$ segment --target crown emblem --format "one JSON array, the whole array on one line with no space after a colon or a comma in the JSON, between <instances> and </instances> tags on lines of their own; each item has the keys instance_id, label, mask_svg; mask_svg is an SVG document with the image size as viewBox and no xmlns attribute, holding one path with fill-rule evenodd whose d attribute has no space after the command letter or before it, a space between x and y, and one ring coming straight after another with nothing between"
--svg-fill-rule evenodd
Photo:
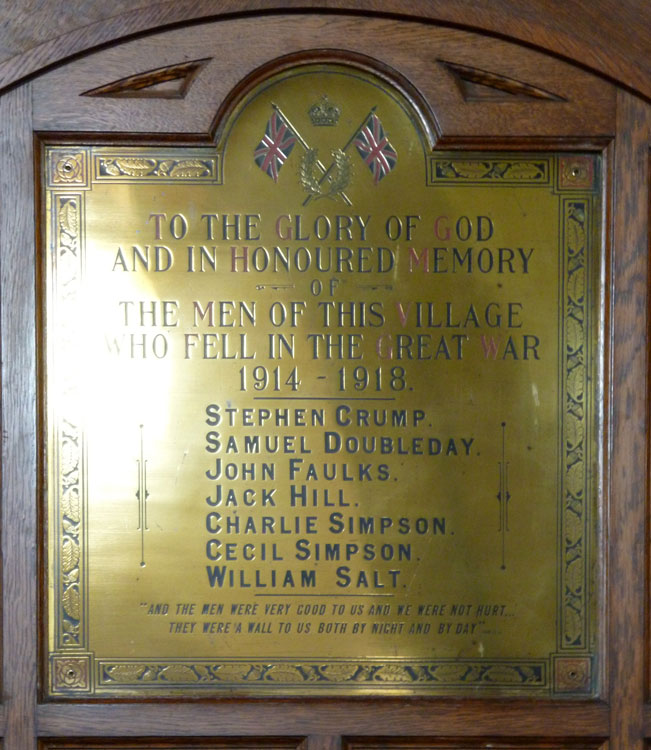
<instances>
[{"instance_id":1,"label":"crown emblem","mask_svg":"<svg viewBox=\"0 0 651 750\"><path fill-rule=\"evenodd\" d=\"M314 126L333 126L337 124L340 114L340 109L329 101L327 95L322 95L320 102L314 104L308 111L311 121Z\"/></svg>"}]
</instances>

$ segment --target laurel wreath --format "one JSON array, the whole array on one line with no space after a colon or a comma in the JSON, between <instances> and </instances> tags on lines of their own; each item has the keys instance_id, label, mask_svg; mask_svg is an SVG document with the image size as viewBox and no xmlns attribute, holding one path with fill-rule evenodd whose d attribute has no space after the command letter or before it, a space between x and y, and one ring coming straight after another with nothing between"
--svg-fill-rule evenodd
<instances>
[{"instance_id":1,"label":"laurel wreath","mask_svg":"<svg viewBox=\"0 0 651 750\"><path fill-rule=\"evenodd\" d=\"M299 172L300 182L305 192L316 198L321 198L325 197L335 199L340 196L340 193L349 185L351 174L350 158L340 149L331 152L333 162L328 172L327 183L323 178L318 165L318 149L308 149L301 162Z\"/></svg>"}]
</instances>

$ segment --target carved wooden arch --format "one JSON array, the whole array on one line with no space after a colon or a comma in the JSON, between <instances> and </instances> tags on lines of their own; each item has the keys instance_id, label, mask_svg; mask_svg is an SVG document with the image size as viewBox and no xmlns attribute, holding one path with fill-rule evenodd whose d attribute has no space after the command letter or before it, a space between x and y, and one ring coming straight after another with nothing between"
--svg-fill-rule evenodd
<instances>
[{"instance_id":1,"label":"carved wooden arch","mask_svg":"<svg viewBox=\"0 0 651 750\"><path fill-rule=\"evenodd\" d=\"M251 72L229 93L219 106L210 129L213 139L218 140L220 136L220 128L225 125L233 109L261 82L267 78L290 68L302 65L312 65L322 63L341 63L351 68L370 73L379 79L385 81L402 95L415 111L425 131L429 148L433 148L441 135L435 112L419 91L404 75L377 59L362 54L335 49L317 49L283 55L269 61Z\"/></svg>"},{"instance_id":2,"label":"carved wooden arch","mask_svg":"<svg viewBox=\"0 0 651 750\"><path fill-rule=\"evenodd\" d=\"M80 113L75 130L164 134L176 132L195 142L214 130L216 109L223 107L246 82L241 81L258 68L263 69L284 50L289 65L322 51L359 61L383 59L381 65L413 84L407 93L424 113L436 110L435 120L428 116L430 133L442 144L478 145L532 136L571 141L608 137L612 133L613 85L553 57L497 38L428 23L394 19L382 14L356 15L329 11L324 17L315 12L257 17L251 14L234 15L128 40L47 71L33 81L35 99L34 124L39 131L67 129L66 113L73 100ZM185 27L192 31L197 45L182 58L158 41L166 33L170 40L179 39ZM233 34L257 32L259 22L263 31L242 57ZM479 137L475 115L481 102L483 134ZM129 98L149 98L148 106L129 104ZM395 28L409 36L410 44L405 46ZM185 105L175 108L173 98L185 98ZM517 132L503 126L518 119ZM236 69L241 57L246 66L241 74ZM119 111L122 117L108 122Z\"/></svg>"},{"instance_id":3,"label":"carved wooden arch","mask_svg":"<svg viewBox=\"0 0 651 750\"><path fill-rule=\"evenodd\" d=\"M650 67L651 47L648 30L651 26L651 11L647 3L631 0L627 2L604 0L586 5L577 0L552 8L539 0L516 4L484 0L480 3L469 0L418 0L406 3L401 0L384 0L381 7L372 0L291 0L263 2L256 0L171 0L167 2L150 2L141 8L102 18L103 13L94 14L102 19L85 26L78 26L74 8L57 8L61 29L67 23L75 28L48 40L42 41L12 57L0 55L0 91L63 61L117 41L155 32L181 24L223 19L244 14L265 15L286 12L316 13L337 11L365 15L395 17L407 20L445 24L498 36L551 52L610 78L647 98L651 97ZM27 14L18 20L28 26L32 18Z\"/></svg>"}]
</instances>

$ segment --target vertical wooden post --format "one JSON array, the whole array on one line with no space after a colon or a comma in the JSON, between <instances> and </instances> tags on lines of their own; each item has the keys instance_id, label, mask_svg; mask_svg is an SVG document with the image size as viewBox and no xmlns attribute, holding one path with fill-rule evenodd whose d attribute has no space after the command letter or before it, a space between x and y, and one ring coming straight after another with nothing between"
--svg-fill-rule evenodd
<instances>
[{"instance_id":1,"label":"vertical wooden post","mask_svg":"<svg viewBox=\"0 0 651 750\"><path fill-rule=\"evenodd\" d=\"M641 750L643 743L644 664L645 537L647 486L647 416L648 244L648 174L648 127L645 108L640 100L619 90L617 104L617 136L615 146L613 219L613 269L612 360L613 364L610 499L609 631L608 635L610 667L611 735L610 750Z\"/></svg>"},{"instance_id":2,"label":"vertical wooden post","mask_svg":"<svg viewBox=\"0 0 651 750\"><path fill-rule=\"evenodd\" d=\"M0 193L1 293L0 297L2 373L2 437L4 473L2 479L3 631L3 685L6 725L2 747L6 750L28 750L36 747L35 720L37 673L37 546L36 417L34 197L31 110L31 87L28 83L4 95L0 100Z\"/></svg>"}]
</instances>

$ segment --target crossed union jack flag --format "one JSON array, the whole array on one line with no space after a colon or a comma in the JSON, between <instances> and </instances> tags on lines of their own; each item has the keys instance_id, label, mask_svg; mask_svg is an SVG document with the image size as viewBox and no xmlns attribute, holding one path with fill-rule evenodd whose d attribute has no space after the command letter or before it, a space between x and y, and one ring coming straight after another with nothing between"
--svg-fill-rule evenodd
<instances>
[{"instance_id":1,"label":"crossed union jack flag","mask_svg":"<svg viewBox=\"0 0 651 750\"><path fill-rule=\"evenodd\" d=\"M380 120L375 114L371 113L360 128L351 138L343 149L345 151L352 142L356 147L360 155L371 171L376 185L396 166L397 154L387 137ZM299 137L278 112L274 111L267 124L264 136L254 151L254 159L258 166L277 182L280 169L288 158ZM326 170L322 179L326 177L330 170Z\"/></svg>"},{"instance_id":2,"label":"crossed union jack flag","mask_svg":"<svg viewBox=\"0 0 651 750\"><path fill-rule=\"evenodd\" d=\"M371 171L374 177L375 185L395 167L397 160L397 154L387 138L380 120L375 114L371 114L357 133L354 143L360 155Z\"/></svg>"},{"instance_id":3,"label":"crossed union jack flag","mask_svg":"<svg viewBox=\"0 0 651 750\"><path fill-rule=\"evenodd\" d=\"M258 166L277 182L279 171L291 152L297 140L295 134L275 110L268 122L264 136L254 152L254 159Z\"/></svg>"}]
</instances>

